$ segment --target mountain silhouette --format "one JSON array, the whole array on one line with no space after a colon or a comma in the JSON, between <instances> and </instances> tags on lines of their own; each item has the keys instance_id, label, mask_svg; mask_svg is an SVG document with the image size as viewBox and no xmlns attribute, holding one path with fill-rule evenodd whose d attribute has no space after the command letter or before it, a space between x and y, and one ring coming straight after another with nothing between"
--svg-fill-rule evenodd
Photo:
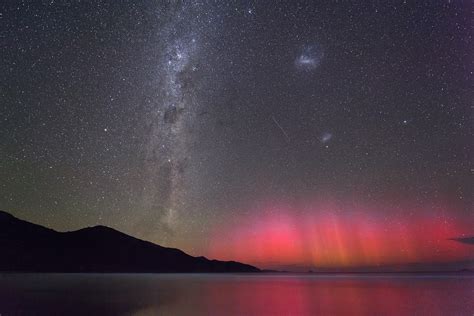
<instances>
[{"instance_id":1,"label":"mountain silhouette","mask_svg":"<svg viewBox=\"0 0 474 316\"><path fill-rule=\"evenodd\" d=\"M94 226L70 232L58 232L48 228L18 219L7 212L0 211L0 271L37 272L98 272L175 273L212 273L235 272L261 272L257 267L233 261L226 261L210 260L204 257L193 257L178 249L164 247L138 239L108 227L104 226Z\"/></svg>"}]
</instances>

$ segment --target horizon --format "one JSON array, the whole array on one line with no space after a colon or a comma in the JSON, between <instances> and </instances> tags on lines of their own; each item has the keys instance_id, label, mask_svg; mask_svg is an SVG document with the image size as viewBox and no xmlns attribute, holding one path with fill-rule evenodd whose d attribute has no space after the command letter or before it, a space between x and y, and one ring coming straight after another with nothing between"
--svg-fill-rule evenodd
<instances>
[{"instance_id":1,"label":"horizon","mask_svg":"<svg viewBox=\"0 0 474 316\"><path fill-rule=\"evenodd\" d=\"M434 262L428 263L412 262L408 262L397 264L384 264L360 266L327 266L305 265L296 263L292 264L280 264L275 262L271 263L267 262L260 263L252 262L246 262L237 258L233 259L227 259L217 258L196 254L191 254L181 249L172 247L167 247L158 243L153 244L168 248L180 250L195 257L203 257L212 260L229 261L233 261L252 265L264 271L269 270L276 272L303 273L394 273L427 273L431 272L435 273L450 272L474 271L474 260L459 261L439 263ZM75 232L79 230L90 229L98 227L103 227L114 230L118 233L125 233L112 227L101 225L83 227L76 230L60 231L53 228L44 226L19 218L4 210L0 210L0 212L8 215L18 220L47 228L59 233L66 233ZM140 239L132 235L128 235L130 237ZM471 240L474 236L465 238ZM454 242L460 242L455 240L450 240ZM148 240L142 240L144 241L152 242Z\"/></svg>"}]
</instances>

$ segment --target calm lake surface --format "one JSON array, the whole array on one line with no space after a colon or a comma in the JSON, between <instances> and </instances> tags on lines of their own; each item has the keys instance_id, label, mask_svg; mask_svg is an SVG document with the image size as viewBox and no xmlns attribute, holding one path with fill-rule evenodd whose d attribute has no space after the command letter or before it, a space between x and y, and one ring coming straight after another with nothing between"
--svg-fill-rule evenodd
<instances>
[{"instance_id":1,"label":"calm lake surface","mask_svg":"<svg viewBox=\"0 0 474 316\"><path fill-rule=\"evenodd\" d=\"M105 274L0 274L0 315L205 315L474 315L474 276L470 275L315 275L293 274Z\"/></svg>"}]
</instances>

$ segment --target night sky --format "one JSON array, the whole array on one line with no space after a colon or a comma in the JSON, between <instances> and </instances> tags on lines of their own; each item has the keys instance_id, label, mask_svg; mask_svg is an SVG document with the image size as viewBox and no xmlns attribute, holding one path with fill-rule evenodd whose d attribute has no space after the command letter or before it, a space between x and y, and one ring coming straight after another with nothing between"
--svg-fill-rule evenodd
<instances>
[{"instance_id":1,"label":"night sky","mask_svg":"<svg viewBox=\"0 0 474 316\"><path fill-rule=\"evenodd\" d=\"M143 239L211 258L244 261L262 267L350 267L419 264L439 265L457 263L472 265L474 254L473 242L464 242L474 235L474 202L472 188L472 107L473 103L472 10L470 1L391 1L363 1L359 4L331 1L321 4L316 1L3 1L0 5L0 208L20 218L63 231L104 224Z\"/></svg>"}]
</instances>

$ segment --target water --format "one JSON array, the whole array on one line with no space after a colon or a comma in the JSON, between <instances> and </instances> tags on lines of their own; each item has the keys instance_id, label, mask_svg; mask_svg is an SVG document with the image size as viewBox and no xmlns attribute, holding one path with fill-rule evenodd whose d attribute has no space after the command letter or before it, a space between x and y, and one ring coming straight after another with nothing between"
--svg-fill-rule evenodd
<instances>
[{"instance_id":1,"label":"water","mask_svg":"<svg viewBox=\"0 0 474 316\"><path fill-rule=\"evenodd\" d=\"M205 315L474 315L474 276L470 275L300 275L283 274L275 275L247 274L184 274L178 275L146 274L0 274L0 315Z\"/></svg>"}]
</instances>

